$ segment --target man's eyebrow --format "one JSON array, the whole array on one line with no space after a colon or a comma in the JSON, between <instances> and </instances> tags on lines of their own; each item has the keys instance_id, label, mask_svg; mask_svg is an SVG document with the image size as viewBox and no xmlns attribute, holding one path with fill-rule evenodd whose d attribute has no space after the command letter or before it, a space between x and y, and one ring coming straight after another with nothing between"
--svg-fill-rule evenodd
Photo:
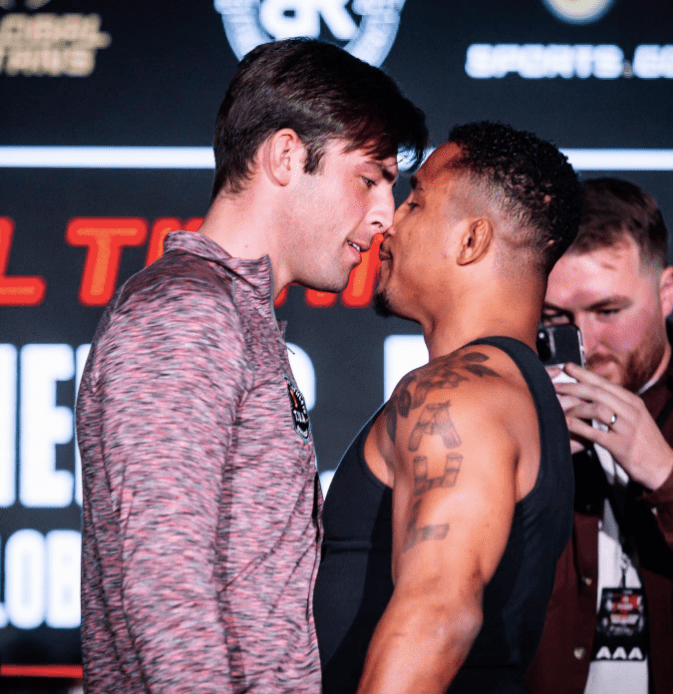
<instances>
[{"instance_id":1,"label":"man's eyebrow","mask_svg":"<svg viewBox=\"0 0 673 694\"><path fill-rule=\"evenodd\" d=\"M543 312L551 312L561 314L570 315L570 312L565 309L556 306L546 301L545 301L542 308Z\"/></svg>"},{"instance_id":2,"label":"man's eyebrow","mask_svg":"<svg viewBox=\"0 0 673 694\"><path fill-rule=\"evenodd\" d=\"M591 304L583 310L597 311L608 307L615 306L625 306L631 303L630 299L627 297L619 295L614 295ZM571 315L570 311L546 301L543 304L543 311L559 313L560 314Z\"/></svg>"},{"instance_id":3,"label":"man's eyebrow","mask_svg":"<svg viewBox=\"0 0 673 694\"><path fill-rule=\"evenodd\" d=\"M628 297L620 295L614 295L594 303L589 306L590 310L599 310L608 307L617 305L618 306L623 306L630 305L631 299Z\"/></svg>"},{"instance_id":4,"label":"man's eyebrow","mask_svg":"<svg viewBox=\"0 0 673 694\"><path fill-rule=\"evenodd\" d=\"M378 161L373 161L374 165L380 169L382 177L388 182L396 183L398 176L398 172L389 167L385 166L382 162Z\"/></svg>"}]
</instances>

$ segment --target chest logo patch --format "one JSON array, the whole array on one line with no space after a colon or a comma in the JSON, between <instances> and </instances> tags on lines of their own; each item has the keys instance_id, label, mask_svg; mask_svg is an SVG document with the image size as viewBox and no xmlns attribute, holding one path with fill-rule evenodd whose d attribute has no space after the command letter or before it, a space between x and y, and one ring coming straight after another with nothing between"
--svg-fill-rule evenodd
<instances>
[{"instance_id":1,"label":"chest logo patch","mask_svg":"<svg viewBox=\"0 0 673 694\"><path fill-rule=\"evenodd\" d=\"M309 439L310 429L310 422L308 412L303 395L291 380L285 375L288 388L288 392L290 401L292 418L295 431L306 441Z\"/></svg>"}]
</instances>

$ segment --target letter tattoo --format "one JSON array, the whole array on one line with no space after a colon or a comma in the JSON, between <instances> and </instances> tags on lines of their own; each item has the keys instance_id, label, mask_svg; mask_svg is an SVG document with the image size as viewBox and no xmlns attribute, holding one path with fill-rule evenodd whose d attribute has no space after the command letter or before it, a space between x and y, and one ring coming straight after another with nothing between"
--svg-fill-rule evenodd
<instances>
[{"instance_id":1,"label":"letter tattoo","mask_svg":"<svg viewBox=\"0 0 673 694\"><path fill-rule=\"evenodd\" d=\"M459 387L462 382L470 380L470 375L482 378L486 376L499 377L498 373L483 363L490 359L486 354L476 351L471 351L464 354L453 353L433 360L425 367L406 375L399 383L385 408L386 424L391 441L395 442L397 427L397 415L407 419L411 411L424 405L429 394L438 389ZM425 432L419 431L415 436L420 437Z\"/></svg>"},{"instance_id":2,"label":"letter tattoo","mask_svg":"<svg viewBox=\"0 0 673 694\"><path fill-rule=\"evenodd\" d=\"M450 401L443 403L426 405L424 409L421 413L411 434L408 446L408 450L413 452L419 449L422 438L425 434L434 435L438 434L442 437L444 444L447 448L455 448L461 444L461 440L448 412Z\"/></svg>"},{"instance_id":3,"label":"letter tattoo","mask_svg":"<svg viewBox=\"0 0 673 694\"><path fill-rule=\"evenodd\" d=\"M428 461L426 456L416 456L413 461L414 477L414 496L420 495L434 488L446 488L454 486L456 482L463 456L459 454L447 454L446 457L443 475L435 477L428 477Z\"/></svg>"},{"instance_id":4,"label":"letter tattoo","mask_svg":"<svg viewBox=\"0 0 673 694\"><path fill-rule=\"evenodd\" d=\"M411 515L407 527L407 534L403 550L406 551L421 542L432 540L441 540L445 538L449 529L449 523L441 524L429 525L417 528L416 523L418 519L421 502L420 499L414 503L411 511Z\"/></svg>"}]
</instances>

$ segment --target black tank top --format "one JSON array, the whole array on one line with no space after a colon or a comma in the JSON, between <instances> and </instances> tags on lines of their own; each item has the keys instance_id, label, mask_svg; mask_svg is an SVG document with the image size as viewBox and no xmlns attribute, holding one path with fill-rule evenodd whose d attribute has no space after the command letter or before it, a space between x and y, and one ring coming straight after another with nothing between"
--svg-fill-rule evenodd
<instances>
[{"instance_id":1,"label":"black tank top","mask_svg":"<svg viewBox=\"0 0 673 694\"><path fill-rule=\"evenodd\" d=\"M498 568L485 589L483 599L483 625L467 659L448 691L453 693L526 692L520 680L535 654L542 632L547 604L553 587L556 563L571 534L574 484L566 423L551 382L534 351L519 341L504 337L491 337L469 343L495 345L511 357L522 374L531 393L538 416L541 453L539 473L533 489L516 504L509 539ZM392 490L372 475L364 459L364 442L380 409L359 433L344 456L334 476L324 504L323 519L325 531L321 562L314 594L314 610L323 674L323 694L349 694L356 691L369 641L393 591L391 568L392 534Z\"/></svg>"}]
</instances>

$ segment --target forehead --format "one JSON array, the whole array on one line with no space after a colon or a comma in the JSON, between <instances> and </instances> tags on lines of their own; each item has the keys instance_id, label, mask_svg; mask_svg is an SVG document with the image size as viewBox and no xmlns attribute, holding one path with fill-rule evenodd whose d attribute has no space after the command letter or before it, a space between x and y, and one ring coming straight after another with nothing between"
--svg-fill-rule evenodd
<instances>
[{"instance_id":1,"label":"forehead","mask_svg":"<svg viewBox=\"0 0 673 694\"><path fill-rule=\"evenodd\" d=\"M325 150L327 157L340 162L346 165L359 166L369 166L380 170L388 180L395 180L398 174L397 156L392 156L382 159L366 147L348 150L353 145L349 141L341 139L336 139L331 141L326 145Z\"/></svg>"},{"instance_id":2,"label":"forehead","mask_svg":"<svg viewBox=\"0 0 673 694\"><path fill-rule=\"evenodd\" d=\"M557 262L549 276L546 300L555 306L562 308L578 307L600 301L612 296L629 296L634 295L653 284L652 275L641 267L639 248L632 239L626 238L615 245L596 249L585 253L567 253Z\"/></svg>"},{"instance_id":3,"label":"forehead","mask_svg":"<svg viewBox=\"0 0 673 694\"><path fill-rule=\"evenodd\" d=\"M443 181L448 181L455 177L455 172L446 167L461 155L461 148L456 144L452 142L447 142L436 149L428 158L413 178L420 184L429 184L436 185Z\"/></svg>"}]
</instances>

